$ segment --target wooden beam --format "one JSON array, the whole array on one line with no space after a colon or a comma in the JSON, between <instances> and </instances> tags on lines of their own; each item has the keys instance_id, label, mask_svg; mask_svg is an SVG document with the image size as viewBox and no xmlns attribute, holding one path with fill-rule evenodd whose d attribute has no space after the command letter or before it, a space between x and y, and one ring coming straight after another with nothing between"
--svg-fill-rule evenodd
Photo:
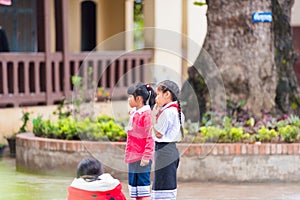
<instances>
[{"instance_id":1,"label":"wooden beam","mask_svg":"<svg viewBox=\"0 0 300 200\"><path fill-rule=\"evenodd\" d=\"M69 53L70 55L69 48L69 34L68 30L69 26L68 20L69 12L69 0L61 0L62 8L62 23L63 47L63 55L64 75L64 93L67 98L71 97L72 93L71 94L70 79L71 81L70 72L70 60Z\"/></svg>"},{"instance_id":2,"label":"wooden beam","mask_svg":"<svg viewBox=\"0 0 300 200\"><path fill-rule=\"evenodd\" d=\"M44 39L44 43L45 59L46 85L46 104L49 105L53 103L53 102L52 93L53 95L52 86L52 76L51 57L50 46L51 42L50 33L50 1L48 0L43 0L41 1L43 4L43 19Z\"/></svg>"}]
</instances>

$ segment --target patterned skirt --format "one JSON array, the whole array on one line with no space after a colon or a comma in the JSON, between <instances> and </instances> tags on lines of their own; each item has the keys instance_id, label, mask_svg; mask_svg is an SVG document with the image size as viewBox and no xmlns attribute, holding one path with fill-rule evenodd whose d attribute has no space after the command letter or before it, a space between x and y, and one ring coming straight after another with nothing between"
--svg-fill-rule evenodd
<instances>
[{"instance_id":1,"label":"patterned skirt","mask_svg":"<svg viewBox=\"0 0 300 200\"><path fill-rule=\"evenodd\" d=\"M150 177L152 161L150 159L150 163L146 166L142 167L140 165L140 161L135 162L133 163L129 163L128 166L129 170L128 175L128 182L129 194L131 198L145 197L149 197L150 195Z\"/></svg>"},{"instance_id":2,"label":"patterned skirt","mask_svg":"<svg viewBox=\"0 0 300 200\"><path fill-rule=\"evenodd\" d=\"M151 198L156 200L161 199L166 199L171 200L176 199L177 189L177 170L179 163L179 153L175 143L163 143L155 142L155 165L154 180L152 188L152 194Z\"/></svg>"}]
</instances>

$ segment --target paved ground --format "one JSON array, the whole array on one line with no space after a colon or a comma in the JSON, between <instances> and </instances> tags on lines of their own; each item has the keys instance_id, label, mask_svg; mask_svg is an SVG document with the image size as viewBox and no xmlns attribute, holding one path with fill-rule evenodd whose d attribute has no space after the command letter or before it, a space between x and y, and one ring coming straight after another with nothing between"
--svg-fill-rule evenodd
<instances>
[{"instance_id":1,"label":"paved ground","mask_svg":"<svg viewBox=\"0 0 300 200\"><path fill-rule=\"evenodd\" d=\"M300 184L238 184L231 184L195 183L179 183L178 199L202 199L209 200L207 199L216 200L234 199L253 200L276 200L288 200L286 199L293 200L300 200Z\"/></svg>"},{"instance_id":2,"label":"paved ground","mask_svg":"<svg viewBox=\"0 0 300 200\"><path fill-rule=\"evenodd\" d=\"M201 182L179 182L178 187L178 196L177 200L300 200L300 183L282 183L240 184L205 183ZM67 188L73 179L72 177L67 177L42 176L16 172L15 167L15 159L8 158L0 159L0 200L4 199L21 200L65 200L67 195ZM128 196L127 182L122 180L123 190L126 196L130 199Z\"/></svg>"},{"instance_id":3,"label":"paved ground","mask_svg":"<svg viewBox=\"0 0 300 200\"><path fill-rule=\"evenodd\" d=\"M180 200L300 200L300 183L290 183L284 184L280 183L256 184L230 184L210 183L206 183L188 182L182 183L182 182L178 184L178 194L177 199ZM123 182L124 192L128 197L127 187L126 182Z\"/></svg>"}]
</instances>

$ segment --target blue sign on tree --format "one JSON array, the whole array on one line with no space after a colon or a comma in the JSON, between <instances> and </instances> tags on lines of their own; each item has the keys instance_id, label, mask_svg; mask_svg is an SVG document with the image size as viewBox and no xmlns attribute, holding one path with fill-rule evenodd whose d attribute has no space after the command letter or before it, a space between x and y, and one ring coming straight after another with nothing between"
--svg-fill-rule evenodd
<instances>
[{"instance_id":1,"label":"blue sign on tree","mask_svg":"<svg viewBox=\"0 0 300 200\"><path fill-rule=\"evenodd\" d=\"M252 15L252 21L255 22L272 22L272 12L253 12Z\"/></svg>"}]
</instances>

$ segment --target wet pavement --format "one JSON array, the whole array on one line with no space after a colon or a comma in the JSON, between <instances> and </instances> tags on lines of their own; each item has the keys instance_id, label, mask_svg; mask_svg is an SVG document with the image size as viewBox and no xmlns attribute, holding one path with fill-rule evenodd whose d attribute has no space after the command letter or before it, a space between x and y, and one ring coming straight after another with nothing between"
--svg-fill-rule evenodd
<instances>
[{"instance_id":1,"label":"wet pavement","mask_svg":"<svg viewBox=\"0 0 300 200\"><path fill-rule=\"evenodd\" d=\"M239 200L237 199L246 200L300 200L300 183L278 184L274 184L270 183L268 184L230 184L208 183L197 183L180 183L178 187L178 199L183 200L191 199L216 200Z\"/></svg>"},{"instance_id":2,"label":"wet pavement","mask_svg":"<svg viewBox=\"0 0 300 200\"><path fill-rule=\"evenodd\" d=\"M246 183L237 184L231 183L214 183L192 182L178 182L178 192L177 199L180 200L254 200L300 200L300 183L258 183L254 184ZM15 159L10 159L4 158L0 160L0 200L4 199L19 200L67 200L67 188L74 178L71 177L45 176L16 172L15 165ZM127 185L127 181L122 181L123 191L128 200L129 199Z\"/></svg>"},{"instance_id":3,"label":"wet pavement","mask_svg":"<svg viewBox=\"0 0 300 200\"><path fill-rule=\"evenodd\" d=\"M178 190L177 199L180 200L300 200L300 183L258 183L254 184L246 183L242 184L216 183L209 183L187 182L180 182L178 185ZM127 187L126 182L123 182L123 189L126 196L128 197Z\"/></svg>"}]
</instances>

